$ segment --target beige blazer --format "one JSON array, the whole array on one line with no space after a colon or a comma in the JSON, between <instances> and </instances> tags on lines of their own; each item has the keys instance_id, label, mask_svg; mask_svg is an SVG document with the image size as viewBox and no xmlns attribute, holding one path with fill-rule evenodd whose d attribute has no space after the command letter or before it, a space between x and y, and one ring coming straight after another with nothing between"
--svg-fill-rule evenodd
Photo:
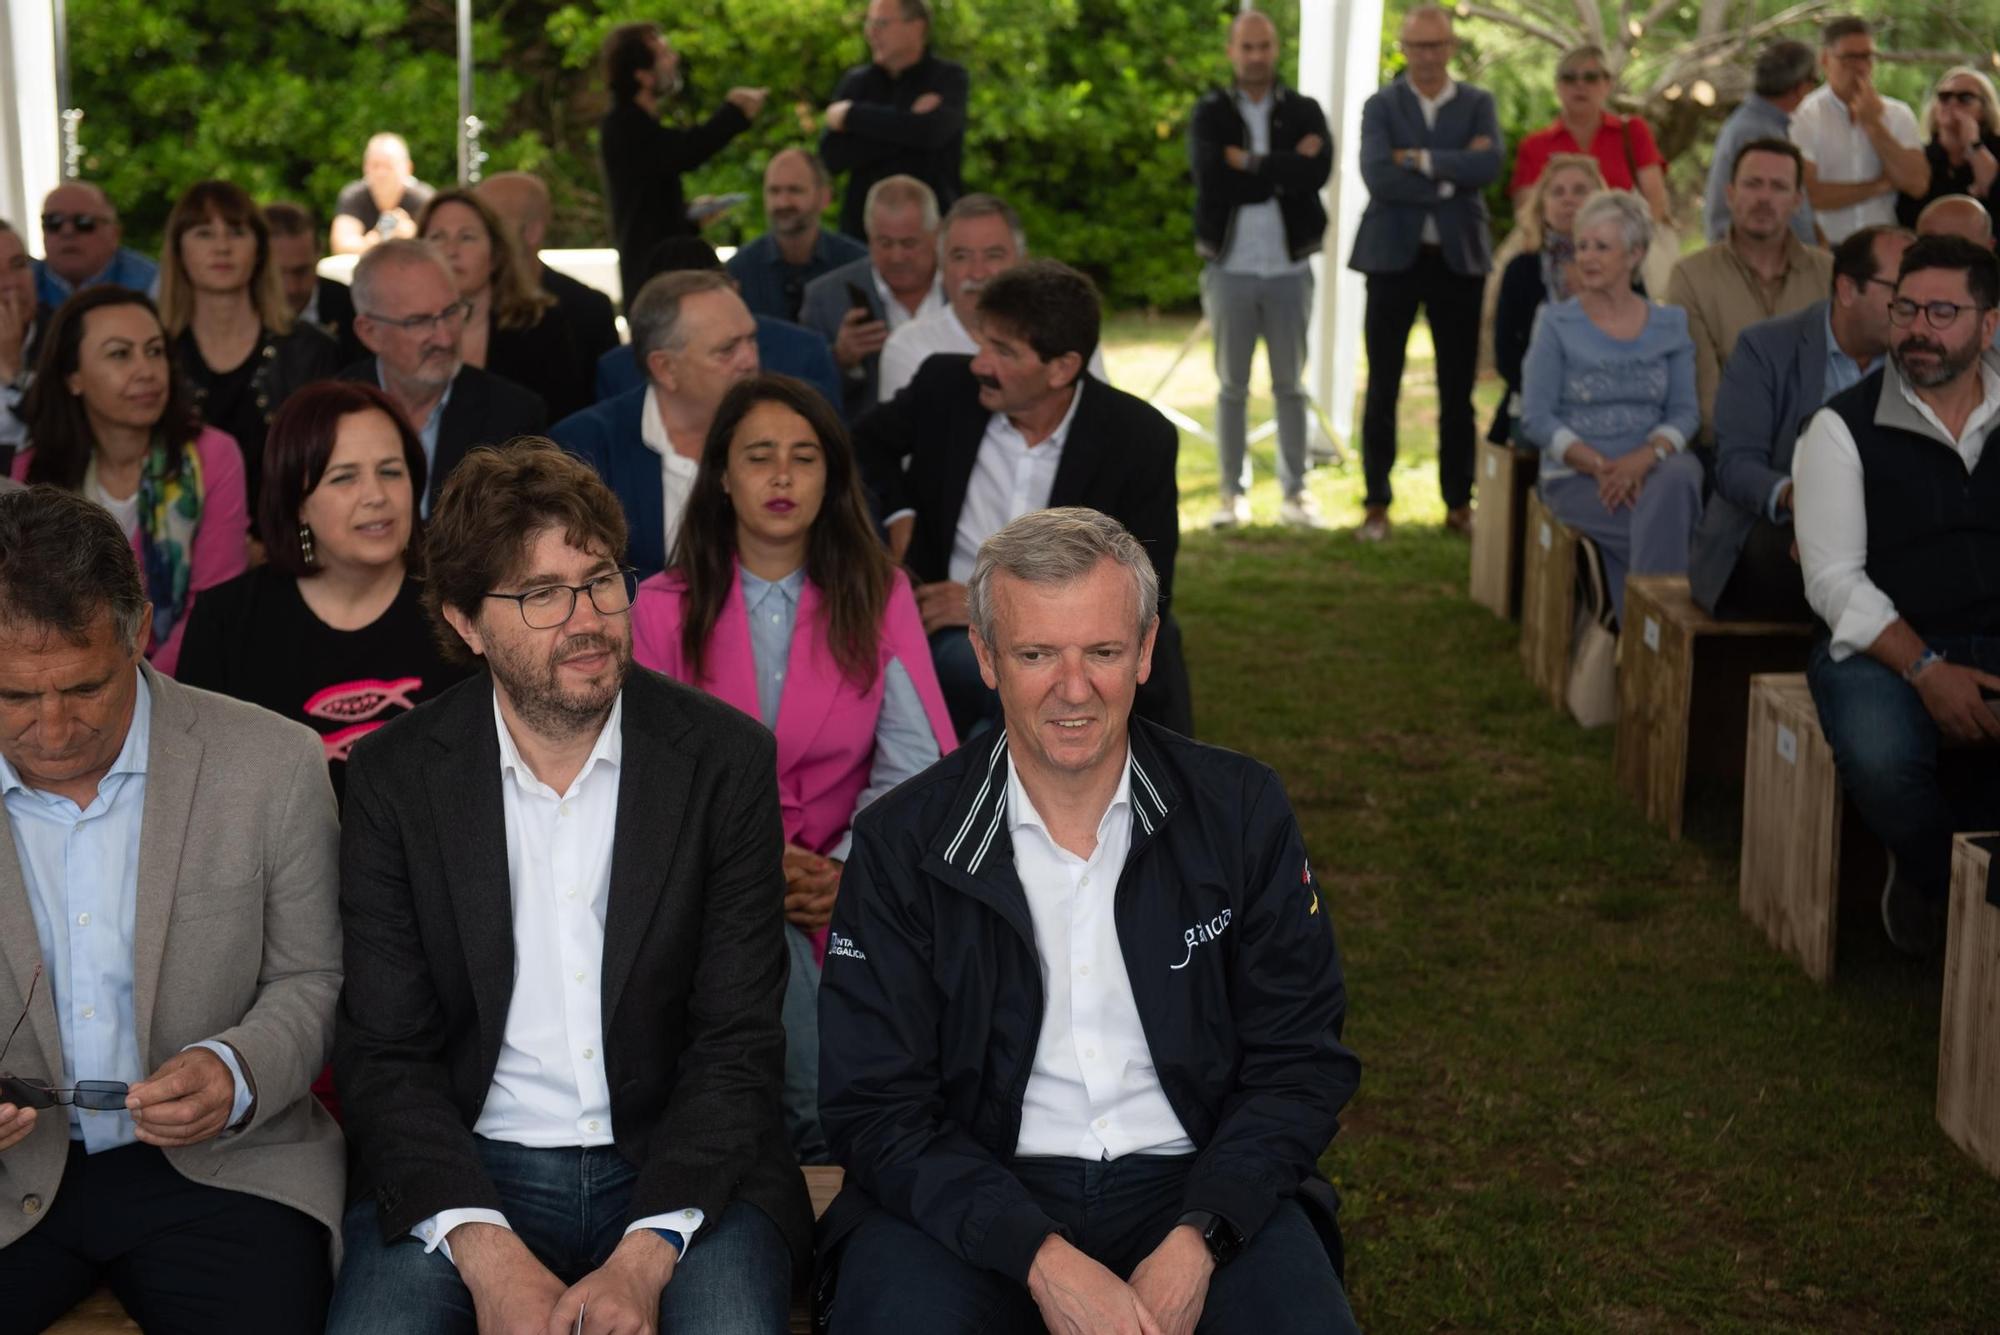
<instances>
[{"instance_id":1,"label":"beige blazer","mask_svg":"<svg viewBox=\"0 0 2000 1335\"><path fill-rule=\"evenodd\" d=\"M134 1010L140 1054L148 1074L191 1042L218 1038L236 1049L256 1097L248 1127L192 1147L165 1151L169 1162L189 1180L289 1204L325 1224L336 1263L346 1168L342 1132L308 1090L328 1058L341 972L337 863L339 821L319 739L311 730L257 707L176 683L141 665L153 704L136 886ZM24 1234L45 1214L59 1192L68 1148L68 1109L43 1110L29 1139L0 1154L0 1248ZM0 818L0 1014L8 1025L20 1013L39 957L38 937L10 822ZM4 1061L11 1073L61 1083L60 1030L46 975Z\"/></svg>"}]
</instances>

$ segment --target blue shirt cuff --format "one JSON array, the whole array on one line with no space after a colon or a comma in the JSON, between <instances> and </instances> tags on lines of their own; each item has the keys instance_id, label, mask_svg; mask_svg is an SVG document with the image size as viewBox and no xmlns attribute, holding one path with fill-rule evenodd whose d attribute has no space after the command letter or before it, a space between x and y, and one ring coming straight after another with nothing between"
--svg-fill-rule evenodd
<instances>
[{"instance_id":1,"label":"blue shirt cuff","mask_svg":"<svg viewBox=\"0 0 2000 1335\"><path fill-rule=\"evenodd\" d=\"M234 1080L235 1094L224 1135L241 1130L251 1109L253 1098L248 1082L242 1070L239 1057L231 1046L218 1040L204 1040L188 1046L183 1051L198 1047L211 1051L224 1062Z\"/></svg>"}]
</instances>

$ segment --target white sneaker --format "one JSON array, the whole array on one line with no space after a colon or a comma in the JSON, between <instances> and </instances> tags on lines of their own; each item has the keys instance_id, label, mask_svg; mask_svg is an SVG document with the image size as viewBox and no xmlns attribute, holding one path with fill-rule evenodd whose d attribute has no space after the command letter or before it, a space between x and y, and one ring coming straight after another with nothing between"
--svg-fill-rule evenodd
<instances>
[{"instance_id":1,"label":"white sneaker","mask_svg":"<svg viewBox=\"0 0 2000 1335\"><path fill-rule=\"evenodd\" d=\"M1225 497L1210 519L1210 528L1217 530L1227 529L1249 524L1251 520L1250 506L1246 495L1239 494L1231 497Z\"/></svg>"},{"instance_id":2,"label":"white sneaker","mask_svg":"<svg viewBox=\"0 0 2000 1335\"><path fill-rule=\"evenodd\" d=\"M1322 529L1327 526L1311 493L1303 493L1283 500L1280 513L1281 520L1286 526L1309 529Z\"/></svg>"}]
</instances>

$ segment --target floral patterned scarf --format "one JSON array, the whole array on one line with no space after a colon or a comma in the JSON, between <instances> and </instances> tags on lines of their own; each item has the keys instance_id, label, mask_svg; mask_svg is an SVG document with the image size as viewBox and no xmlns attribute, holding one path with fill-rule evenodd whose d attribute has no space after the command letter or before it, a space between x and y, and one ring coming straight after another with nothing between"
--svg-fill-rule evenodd
<instances>
[{"instance_id":1,"label":"floral patterned scarf","mask_svg":"<svg viewBox=\"0 0 2000 1335\"><path fill-rule=\"evenodd\" d=\"M1541 257L1544 286L1550 303L1568 299L1567 271L1575 257L1574 239L1551 232L1545 233Z\"/></svg>"},{"instance_id":2,"label":"floral patterned scarf","mask_svg":"<svg viewBox=\"0 0 2000 1335\"><path fill-rule=\"evenodd\" d=\"M144 463L137 498L141 566L149 600L153 605L152 644L164 643L185 611L191 583L191 546L202 515L205 490L201 458L192 441L179 447L179 472L169 473L170 447L156 437ZM93 497L99 495L94 457L86 470L83 494Z\"/></svg>"}]
</instances>

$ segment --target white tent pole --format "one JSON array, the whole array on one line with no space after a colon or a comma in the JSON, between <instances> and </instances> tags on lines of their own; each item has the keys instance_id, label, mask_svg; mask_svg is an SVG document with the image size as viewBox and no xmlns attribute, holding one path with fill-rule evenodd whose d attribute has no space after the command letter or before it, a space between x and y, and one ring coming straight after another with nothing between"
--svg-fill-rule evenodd
<instances>
[{"instance_id":1,"label":"white tent pole","mask_svg":"<svg viewBox=\"0 0 2000 1335\"><path fill-rule=\"evenodd\" d=\"M43 253L38 211L42 198L61 181L63 145L60 114L62 107L57 85L56 8L45 0L0 0L0 215L21 232L31 255Z\"/></svg>"}]
</instances>

